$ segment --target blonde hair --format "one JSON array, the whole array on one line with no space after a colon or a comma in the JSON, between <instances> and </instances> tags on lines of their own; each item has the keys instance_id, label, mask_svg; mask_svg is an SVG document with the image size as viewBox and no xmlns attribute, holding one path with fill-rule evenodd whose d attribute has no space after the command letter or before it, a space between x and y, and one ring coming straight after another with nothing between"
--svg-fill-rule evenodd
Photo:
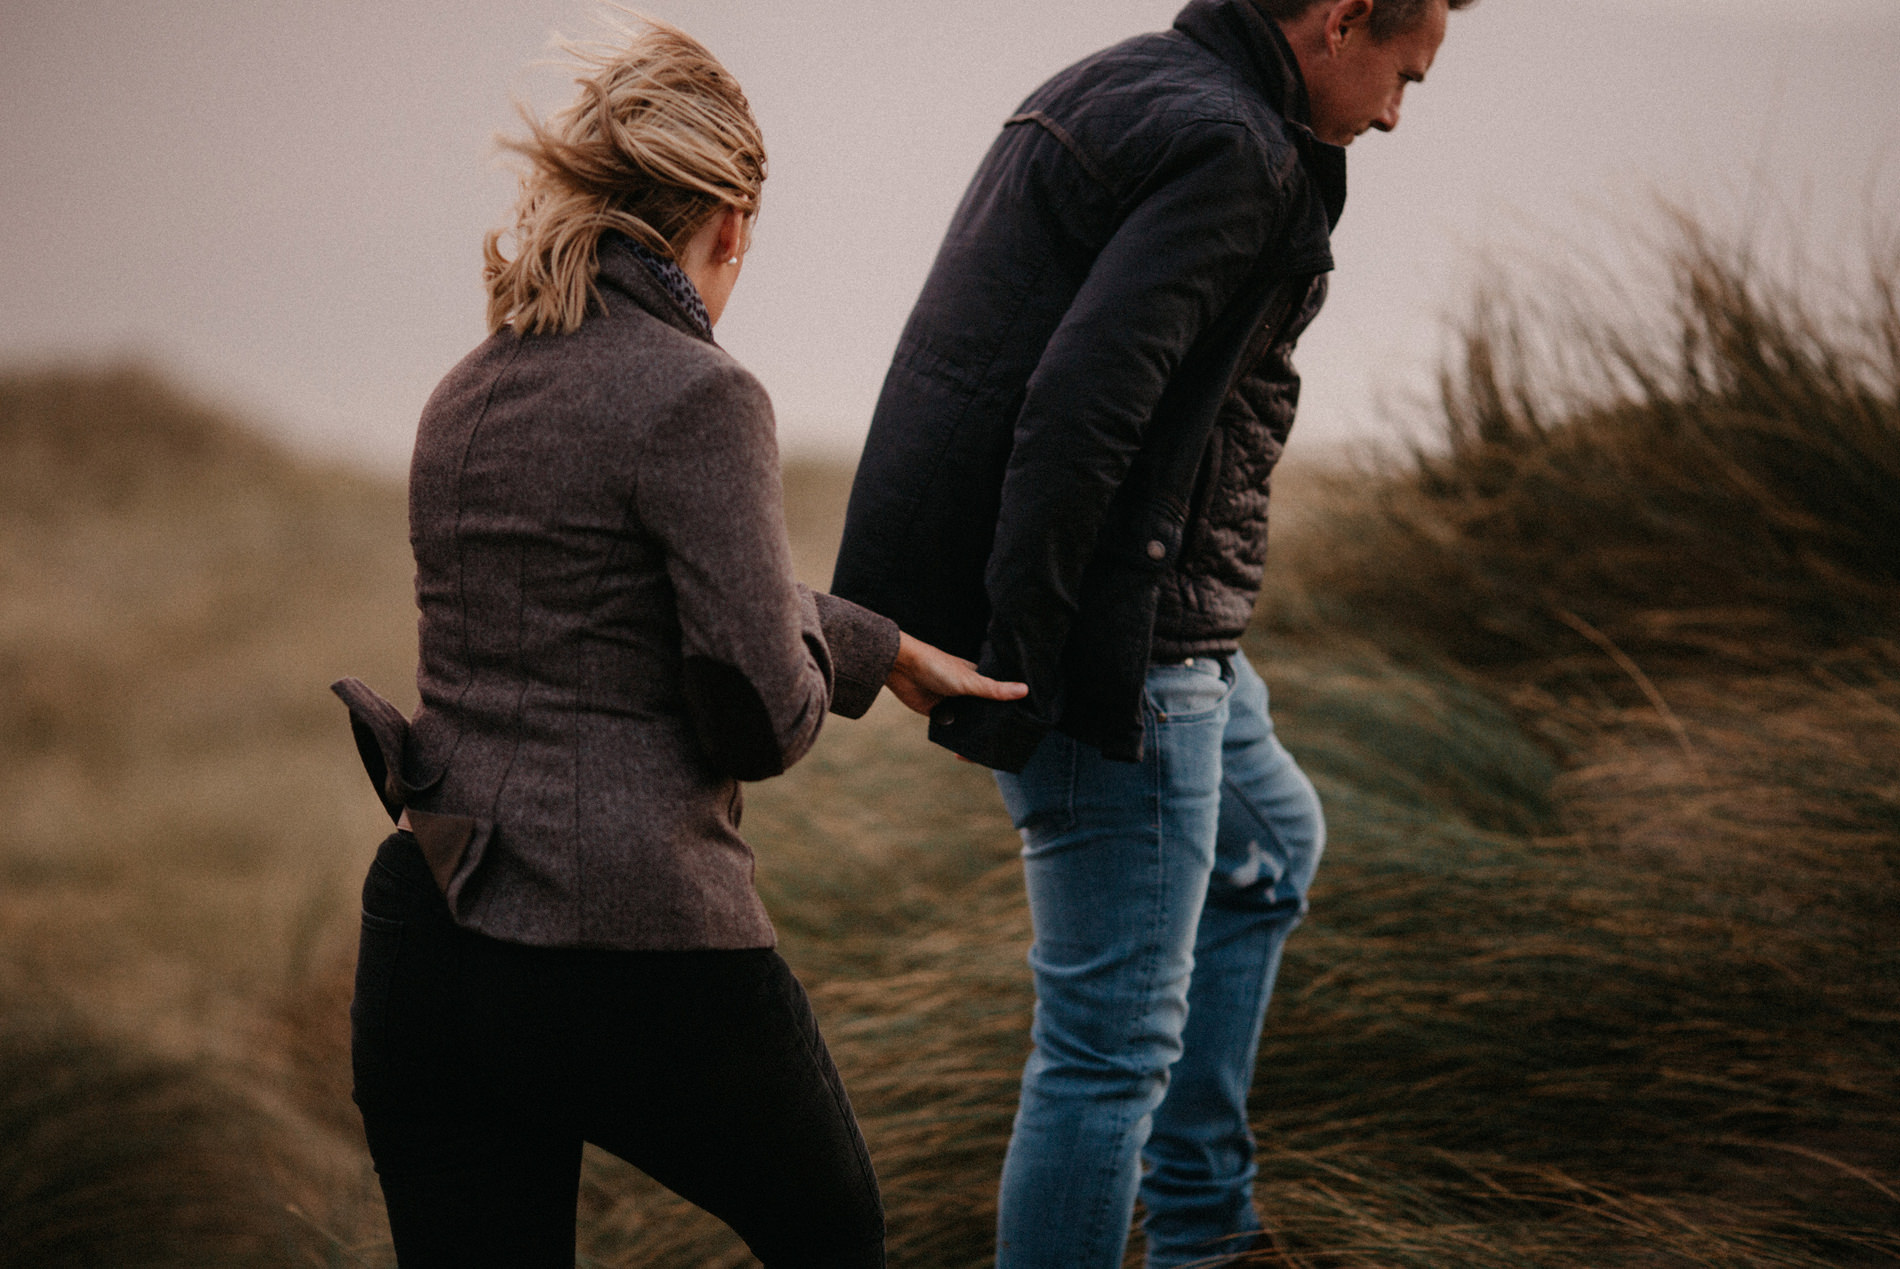
<instances>
[{"instance_id":1,"label":"blonde hair","mask_svg":"<svg viewBox=\"0 0 1900 1269\"><path fill-rule=\"evenodd\" d=\"M502 139L501 146L526 160L512 228L488 233L483 248L489 331L511 326L518 334L573 331L597 299L598 246L603 233L616 229L666 258L676 259L685 242L724 207L756 215L767 169L761 132L738 82L698 41L664 22L630 13L640 25L615 44L563 44L580 72L578 99L544 123L520 106L528 136ZM505 233L513 238L514 258L504 257L500 244Z\"/></svg>"}]
</instances>

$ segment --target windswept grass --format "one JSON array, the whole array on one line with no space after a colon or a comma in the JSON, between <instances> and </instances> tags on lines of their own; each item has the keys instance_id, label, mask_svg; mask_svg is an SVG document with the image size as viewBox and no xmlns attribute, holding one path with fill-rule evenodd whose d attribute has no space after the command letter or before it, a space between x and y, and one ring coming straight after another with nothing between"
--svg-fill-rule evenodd
<instances>
[{"instance_id":1,"label":"windswept grass","mask_svg":"<svg viewBox=\"0 0 1900 1269\"><path fill-rule=\"evenodd\" d=\"M0 1229L0 1266L10 1269L97 1269L101 1266L149 1266L153 1269L221 1269L261 1265L330 1266L355 1262L309 1212L329 1214L336 1199L350 1193L356 1165L252 1073L221 1064L164 1057L82 1018L46 984L29 981L14 966L0 965Z\"/></svg>"},{"instance_id":2,"label":"windswept grass","mask_svg":"<svg viewBox=\"0 0 1900 1269\"><path fill-rule=\"evenodd\" d=\"M1292 1192L1286 1222L1335 1264L1891 1264L1900 1253L1900 712L1900 343L1896 261L1881 261L1854 286L1829 292L1774 276L1747 247L1684 224L1658 263L1675 296L1658 314L1614 306L1580 283L1544 293L1597 301L1481 300L1444 382L1442 434L1401 464L1339 480L1283 558L1266 607L1287 731L1320 770L1342 849L1321 879L1339 906L1296 940L1262 1065L1290 1090L1262 1116L1284 1147L1262 1161ZM1340 644L1342 629L1377 647L1404 679L1451 682L1508 703L1521 728L1567 767L1547 790L1555 815L1528 835L1476 817L1447 822L1459 795L1437 788L1413 827L1352 822L1379 779L1335 763L1339 726L1301 704L1308 680L1336 682L1352 658L1301 652ZM1383 747L1371 768L1485 770L1448 710L1416 745ZM1347 690L1348 704L1394 691Z\"/></svg>"},{"instance_id":3,"label":"windswept grass","mask_svg":"<svg viewBox=\"0 0 1900 1269\"><path fill-rule=\"evenodd\" d=\"M1255 1086L1263 1211L1306 1269L1900 1265L1900 331L1891 266L1826 292L1777 280L1756 255L1687 227L1660 267L1675 297L1656 310L1537 302L1581 287L1486 300L1445 380L1442 436L1408 457L1339 477L1290 467L1262 619L1250 640L1284 735L1321 785L1332 837L1308 924L1291 943ZM56 1224L16 1195L64 1192L81 1263L390 1263L343 1069L354 883L382 826L324 682L353 671L400 695L414 654L399 490L289 461L145 375L1 377L0 493L0 988L35 980L61 1002L40 1030L0 1029L0 1113L41 1127L0 1131L0 1232ZM913 719L887 700L860 724L836 724L788 777L748 789L747 832L761 854L760 884L844 1072L886 1190L893 1265L934 1269L988 1264L996 1180L1028 1041L1027 935L1014 838L986 775L928 747ZM749 1266L732 1234L607 1156L590 1156L580 1200L585 1265ZM800 569L820 583L842 506L843 472L789 472ZM33 1189L57 1158L83 1146L97 1183Z\"/></svg>"},{"instance_id":4,"label":"windswept grass","mask_svg":"<svg viewBox=\"0 0 1900 1269\"><path fill-rule=\"evenodd\" d=\"M333 1045L281 1045L308 1034L275 1021L284 1000L300 1015L350 950L355 890L379 826L322 685L340 672L367 672L399 692L413 670L402 498L384 482L300 463L139 367L0 376L0 855L0 1076L15 1117L0 1133L0 1262L89 1265L312 1264L323 1248L377 1236L372 1184L349 1106L296 1095L301 1088L347 1089ZM341 1015L330 1011L316 1030L334 1037Z\"/></svg>"},{"instance_id":5,"label":"windswept grass","mask_svg":"<svg viewBox=\"0 0 1900 1269\"><path fill-rule=\"evenodd\" d=\"M1442 424L1425 446L1329 528L1328 551L1302 556L1299 581L1335 611L1385 619L1391 628L1481 668L1564 660L1613 646L1628 654L1777 667L1806 662L1812 650L1896 631L1900 608L1900 251L1875 253L1860 277L1827 278L1792 265L1776 273L1759 249L1685 222L1632 271L1672 292L1663 302L1577 274L1533 275L1538 290L1501 283L1479 296L1442 383Z\"/></svg>"},{"instance_id":6,"label":"windswept grass","mask_svg":"<svg viewBox=\"0 0 1900 1269\"><path fill-rule=\"evenodd\" d=\"M21 1019L12 1010L0 1039L0 1265L36 1269L86 1269L99 1265L238 1265L285 1258L295 1250L295 1229L259 1177L260 1136L254 1115L176 1066L134 1058L118 1046L85 1038L72 1029Z\"/></svg>"}]
</instances>

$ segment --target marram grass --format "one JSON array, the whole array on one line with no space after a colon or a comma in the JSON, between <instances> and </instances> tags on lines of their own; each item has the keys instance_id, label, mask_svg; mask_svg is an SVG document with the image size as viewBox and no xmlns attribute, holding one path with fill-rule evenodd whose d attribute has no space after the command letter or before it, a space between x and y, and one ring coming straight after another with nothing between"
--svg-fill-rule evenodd
<instances>
[{"instance_id":1,"label":"marram grass","mask_svg":"<svg viewBox=\"0 0 1900 1269\"><path fill-rule=\"evenodd\" d=\"M1270 1018L1254 1100L1264 1214L1303 1267L1866 1266L1900 1264L1900 644L1900 504L1891 269L1823 311L1712 238L1688 233L1671 263L1679 302L1653 318L1485 308L1448 373L1440 439L1368 473L1284 472L1272 575L1250 650L1269 681L1282 734L1315 774L1329 811L1332 844ZM6 1017L50 1019L4 1050L9 1123L0 1174L1 1249L56 1221L76 1263L391 1264L347 1090L345 1016L357 877L382 828L325 682L352 671L402 695L414 649L399 489L289 460L140 371L0 378L0 526L0 880L0 987ZM833 723L810 760L746 795L763 891L844 1072L886 1191L893 1265L988 1264L997 1174L1028 1042L1027 926L1013 836L986 775L928 747L915 721L887 701L860 723ZM610 1158L590 1154L579 1207L586 1266L749 1265L732 1234ZM843 474L797 466L788 480L800 567L819 584L838 520Z\"/></svg>"}]
</instances>

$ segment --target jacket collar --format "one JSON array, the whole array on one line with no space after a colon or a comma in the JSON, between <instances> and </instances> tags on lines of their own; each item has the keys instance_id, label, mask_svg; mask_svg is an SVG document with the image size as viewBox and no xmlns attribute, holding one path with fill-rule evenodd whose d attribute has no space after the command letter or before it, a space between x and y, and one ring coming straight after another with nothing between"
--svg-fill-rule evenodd
<instances>
[{"instance_id":1,"label":"jacket collar","mask_svg":"<svg viewBox=\"0 0 1900 1269\"><path fill-rule=\"evenodd\" d=\"M667 290L635 253L631 239L616 231L603 233L599 243L597 283L603 288L618 292L655 317L689 335L709 343L714 342L709 330L705 328Z\"/></svg>"},{"instance_id":2,"label":"jacket collar","mask_svg":"<svg viewBox=\"0 0 1900 1269\"><path fill-rule=\"evenodd\" d=\"M1265 15L1253 0L1192 0L1175 20L1174 27L1235 68L1281 118L1325 204L1329 228L1338 222L1346 198L1346 156L1344 148L1321 141L1310 129L1310 100L1298 62L1278 23Z\"/></svg>"}]
</instances>

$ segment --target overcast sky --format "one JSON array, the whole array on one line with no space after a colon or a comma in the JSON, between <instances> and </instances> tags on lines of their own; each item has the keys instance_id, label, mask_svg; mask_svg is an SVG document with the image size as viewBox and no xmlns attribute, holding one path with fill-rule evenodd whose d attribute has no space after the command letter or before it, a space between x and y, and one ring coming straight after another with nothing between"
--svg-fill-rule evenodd
<instances>
[{"instance_id":1,"label":"overcast sky","mask_svg":"<svg viewBox=\"0 0 1900 1269\"><path fill-rule=\"evenodd\" d=\"M582 0L168 0L0 0L1 364L139 354L304 444L400 471L420 407L437 378L482 336L479 239L506 216L514 186L491 141L511 124L511 96L550 108L570 91L560 72L533 68L556 32L588 34L596 6ZM1796 216L1823 245L1846 241L1874 209L1900 210L1900 10L1898 0L1487 0L1455 17L1436 70L1409 97L1400 131L1355 144L1332 301L1300 350L1307 391L1297 444L1316 447L1390 431L1385 401L1426 387L1446 315L1469 290L1479 257L1603 242L1603 217L1641 219L1652 192L1699 203L1719 220L1762 209ZM962 187L1000 122L1044 77L1102 45L1171 22L1174 0L650 0L645 7L699 35L745 83L765 130L773 168L754 252L719 337L773 392L787 449L855 453L899 329Z\"/></svg>"}]
</instances>

